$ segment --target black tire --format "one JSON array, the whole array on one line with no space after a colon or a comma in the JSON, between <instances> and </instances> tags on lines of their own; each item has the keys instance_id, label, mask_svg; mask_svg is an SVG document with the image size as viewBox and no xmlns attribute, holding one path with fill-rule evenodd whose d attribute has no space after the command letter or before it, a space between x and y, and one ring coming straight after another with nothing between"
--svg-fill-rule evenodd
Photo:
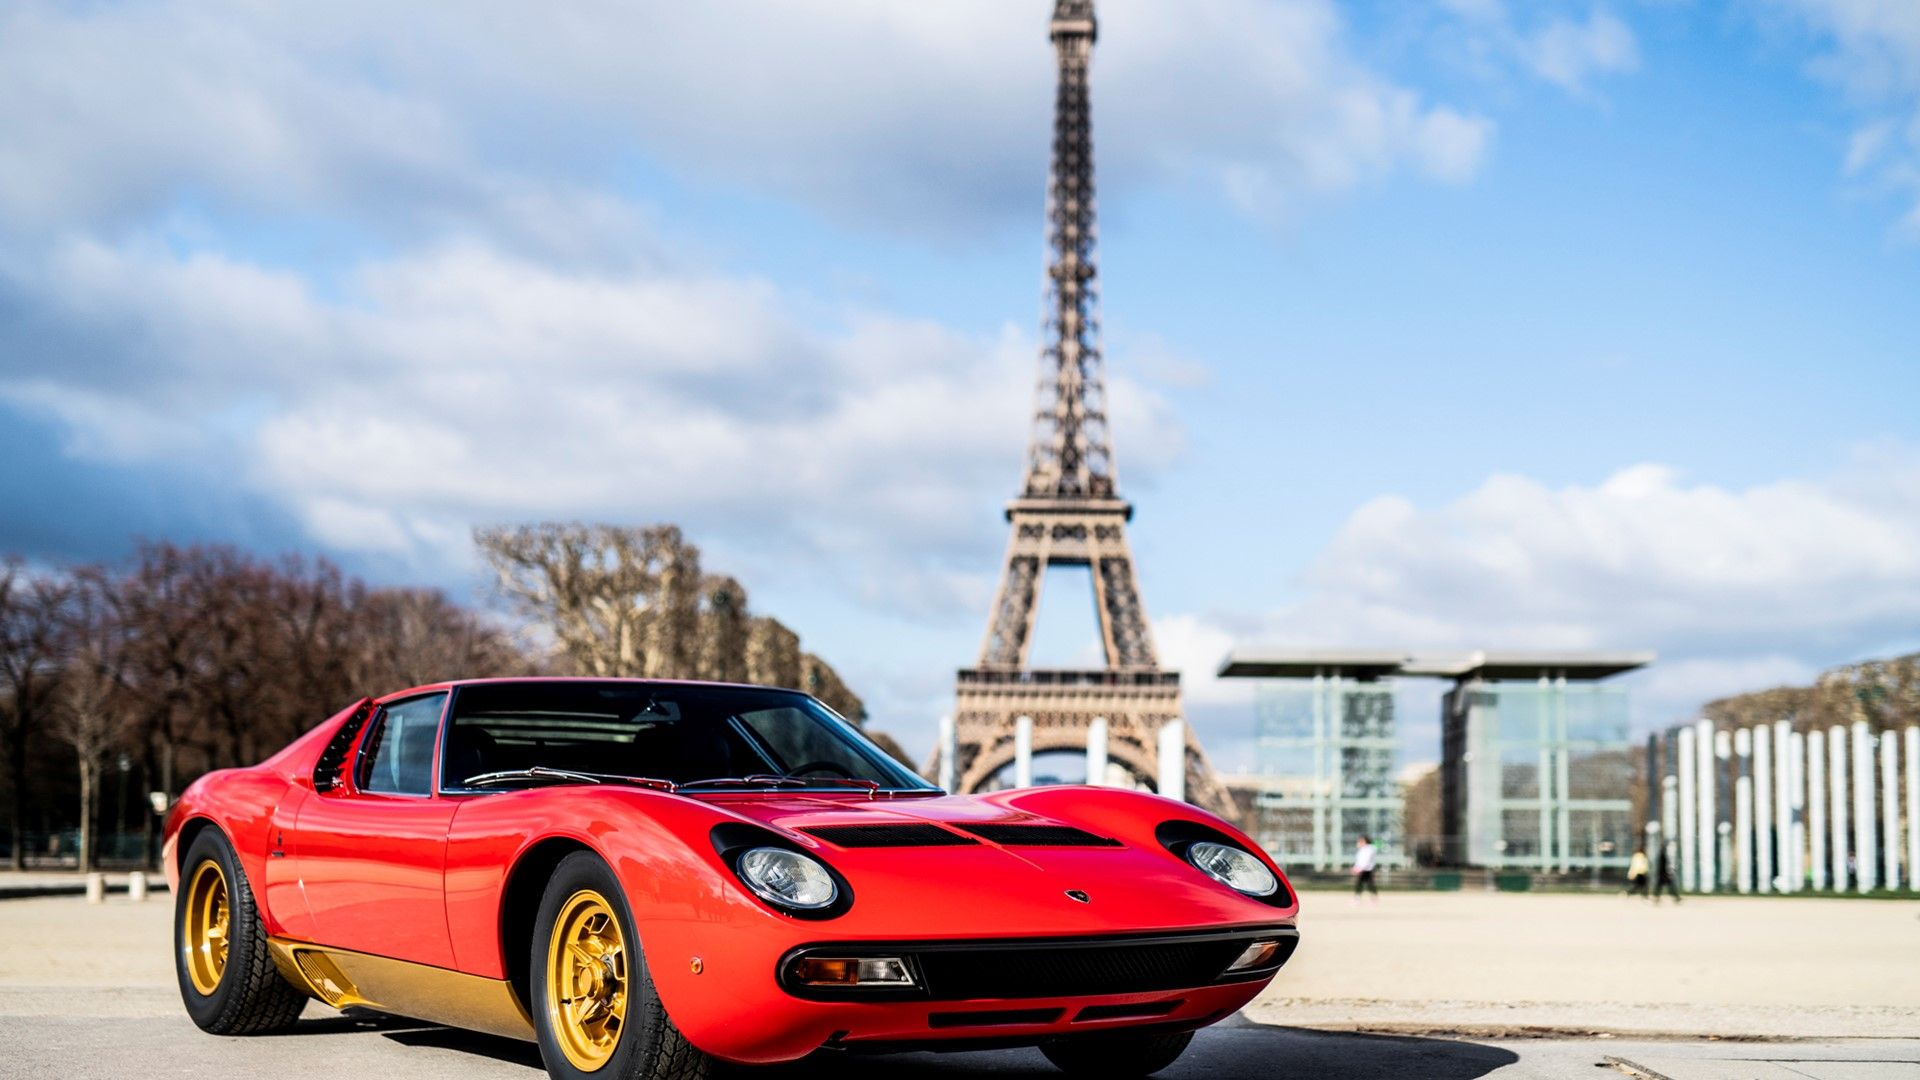
<instances>
[{"instance_id":1,"label":"black tire","mask_svg":"<svg viewBox=\"0 0 1920 1080\"><path fill-rule=\"evenodd\" d=\"M705 1080L712 1074L713 1060L686 1041L667 1015L652 981L623 889L607 864L596 855L582 851L567 856L556 867L546 887L535 919L529 970L531 974L529 1011L533 1014L541 1055L549 1075L560 1080ZM568 1057L557 1038L549 988L548 953L564 905L582 889L597 892L613 909L627 961L626 1012L610 1057L591 1071L580 1069Z\"/></svg>"},{"instance_id":2,"label":"black tire","mask_svg":"<svg viewBox=\"0 0 1920 1080\"><path fill-rule=\"evenodd\" d=\"M1069 1075L1092 1077L1145 1077L1166 1068L1179 1058L1193 1039L1193 1032L1162 1034L1117 1032L1103 1035L1084 1036L1043 1044L1040 1049L1050 1062Z\"/></svg>"},{"instance_id":3,"label":"black tire","mask_svg":"<svg viewBox=\"0 0 1920 1080\"><path fill-rule=\"evenodd\" d=\"M181 886L175 898L174 947L177 979L186 1011L197 1026L210 1033L225 1035L269 1034L289 1029L299 1017L309 998L289 984L275 967L252 890L227 839L216 828L208 827L195 836L182 861ZM191 885L207 864L217 869L225 889L227 908L227 950L224 967L210 993L201 991L190 974L186 924L194 890Z\"/></svg>"}]
</instances>

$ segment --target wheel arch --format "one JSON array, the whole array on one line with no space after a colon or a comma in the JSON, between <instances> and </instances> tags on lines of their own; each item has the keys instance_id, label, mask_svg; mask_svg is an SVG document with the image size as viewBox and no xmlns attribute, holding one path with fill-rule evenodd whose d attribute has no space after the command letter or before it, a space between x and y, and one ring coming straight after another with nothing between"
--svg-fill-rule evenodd
<instances>
[{"instance_id":1,"label":"wheel arch","mask_svg":"<svg viewBox=\"0 0 1920 1080\"><path fill-rule=\"evenodd\" d=\"M552 835L536 842L523 852L510 869L502 891L500 936L501 959L508 983L523 1008L531 1010L531 949L536 928L534 924L546 885L561 861L575 852L588 852L604 859L592 846L576 838Z\"/></svg>"},{"instance_id":2,"label":"wheel arch","mask_svg":"<svg viewBox=\"0 0 1920 1080\"><path fill-rule=\"evenodd\" d=\"M201 833L212 828L226 840L231 848L232 842L220 825L210 817L202 814L196 814L188 819L181 825L177 836L173 858L175 874L183 876L186 870L185 862L190 849Z\"/></svg>"}]
</instances>

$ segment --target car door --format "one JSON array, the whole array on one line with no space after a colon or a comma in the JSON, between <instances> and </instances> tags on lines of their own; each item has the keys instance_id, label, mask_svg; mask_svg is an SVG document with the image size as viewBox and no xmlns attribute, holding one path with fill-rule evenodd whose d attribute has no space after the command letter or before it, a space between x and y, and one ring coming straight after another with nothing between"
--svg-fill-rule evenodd
<instances>
[{"instance_id":1,"label":"car door","mask_svg":"<svg viewBox=\"0 0 1920 1080\"><path fill-rule=\"evenodd\" d=\"M438 735L449 694L436 692L384 703L366 727L340 785L309 797L300 808L295 858L311 915L314 941L323 945L447 968L455 966L445 913L444 869L447 834L457 803L435 793Z\"/></svg>"}]
</instances>

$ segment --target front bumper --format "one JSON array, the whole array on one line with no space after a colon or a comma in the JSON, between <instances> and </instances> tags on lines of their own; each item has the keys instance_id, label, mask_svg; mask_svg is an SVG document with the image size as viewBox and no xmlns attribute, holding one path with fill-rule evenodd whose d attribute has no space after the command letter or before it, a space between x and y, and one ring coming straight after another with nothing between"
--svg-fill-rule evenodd
<instances>
[{"instance_id":1,"label":"front bumper","mask_svg":"<svg viewBox=\"0 0 1920 1080\"><path fill-rule=\"evenodd\" d=\"M823 1047L853 1051L968 1049L1024 1045L1116 1029L1192 1030L1232 1015L1266 987L1297 946L1297 929L1286 924L1213 931L1018 939L822 942L800 945L781 956L773 977L780 993L749 1019L742 1015L708 1051L742 1063L789 1060ZM806 955L903 957L916 976L914 988L858 989L796 986L791 975L794 961ZM1279 939L1283 945L1271 961L1255 969L1225 970L1250 943Z\"/></svg>"}]
</instances>

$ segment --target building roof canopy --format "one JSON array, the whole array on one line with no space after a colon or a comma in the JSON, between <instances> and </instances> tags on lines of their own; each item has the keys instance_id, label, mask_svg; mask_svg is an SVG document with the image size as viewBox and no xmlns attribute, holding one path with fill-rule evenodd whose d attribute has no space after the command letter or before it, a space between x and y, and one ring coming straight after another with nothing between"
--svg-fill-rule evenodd
<instances>
[{"instance_id":1,"label":"building roof canopy","mask_svg":"<svg viewBox=\"0 0 1920 1080\"><path fill-rule=\"evenodd\" d=\"M1222 663L1217 674L1223 677L1302 678L1321 674L1366 679L1395 675L1437 677L1458 680L1522 680L1561 676L1574 680L1599 680L1647 666L1656 659L1652 651L1520 650L1485 650L1456 653L1411 654L1400 650L1356 649L1235 649Z\"/></svg>"}]
</instances>

